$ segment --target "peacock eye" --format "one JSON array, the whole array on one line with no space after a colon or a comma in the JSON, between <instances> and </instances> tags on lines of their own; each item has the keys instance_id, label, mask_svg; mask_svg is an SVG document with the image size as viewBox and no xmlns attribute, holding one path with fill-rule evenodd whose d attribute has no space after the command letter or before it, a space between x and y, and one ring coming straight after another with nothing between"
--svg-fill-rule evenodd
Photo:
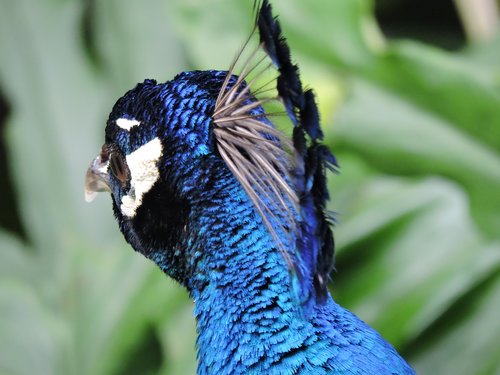
<instances>
[{"instance_id":1,"label":"peacock eye","mask_svg":"<svg viewBox=\"0 0 500 375\"><path fill-rule=\"evenodd\" d=\"M121 153L115 152L111 152L109 160L109 167L111 172L115 178L119 180L123 187L128 183L129 177L129 170L123 157Z\"/></svg>"}]
</instances>

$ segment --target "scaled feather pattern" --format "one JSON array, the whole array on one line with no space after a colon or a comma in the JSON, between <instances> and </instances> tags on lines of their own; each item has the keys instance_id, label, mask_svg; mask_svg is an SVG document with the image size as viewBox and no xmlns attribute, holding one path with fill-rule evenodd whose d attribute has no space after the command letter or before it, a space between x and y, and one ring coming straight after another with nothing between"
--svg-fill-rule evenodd
<instances>
[{"instance_id":1,"label":"scaled feather pattern","mask_svg":"<svg viewBox=\"0 0 500 375\"><path fill-rule=\"evenodd\" d=\"M186 71L163 84L150 79L139 84L116 102L107 122L104 145L86 173L86 198L91 201L99 190L111 192L114 213L124 237L134 249L153 261L167 274L185 287L195 302L194 312L197 323L198 374L414 374L413 370L387 341L353 314L335 303L327 289L334 258L334 243L330 218L326 210L327 199L326 171L337 169L336 160L322 141L323 136L313 92L302 88L298 67L291 62L290 51L267 0L258 4L255 29L246 45L258 34L258 45L245 60L241 52L228 71ZM287 136L273 125L275 116L287 117L292 126L291 136ZM283 112L269 113L264 106L281 102ZM260 83L271 70L276 73L266 84Z\"/></svg>"}]
</instances>

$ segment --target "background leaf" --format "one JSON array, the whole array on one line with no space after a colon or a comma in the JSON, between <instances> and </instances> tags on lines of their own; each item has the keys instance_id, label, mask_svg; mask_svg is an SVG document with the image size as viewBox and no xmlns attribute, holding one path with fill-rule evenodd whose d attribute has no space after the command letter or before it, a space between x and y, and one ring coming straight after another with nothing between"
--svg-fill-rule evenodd
<instances>
[{"instance_id":1,"label":"background leaf","mask_svg":"<svg viewBox=\"0 0 500 375\"><path fill-rule=\"evenodd\" d=\"M148 0L141 2L129 0L0 0L0 92L9 108L4 137L9 172L24 233L8 233L0 227L0 372L8 374L186 374L195 372L195 328L191 304L185 292L123 242L110 211L110 199L102 196L93 206L83 203L82 183L85 170L102 143L104 123L115 100L145 77L163 81L186 69L227 69L253 26L252 1L238 2L223 0ZM374 17L374 3L368 0L294 1L277 0L273 2L305 83L316 90L328 144L332 147L342 167L340 175L330 176L331 208L336 211L337 262L332 289L336 299L372 325L391 341L421 374L492 374L500 372L500 323L497 312L500 307L500 70L500 35L484 43L471 43L454 53L414 40L385 39Z\"/></svg>"}]
</instances>

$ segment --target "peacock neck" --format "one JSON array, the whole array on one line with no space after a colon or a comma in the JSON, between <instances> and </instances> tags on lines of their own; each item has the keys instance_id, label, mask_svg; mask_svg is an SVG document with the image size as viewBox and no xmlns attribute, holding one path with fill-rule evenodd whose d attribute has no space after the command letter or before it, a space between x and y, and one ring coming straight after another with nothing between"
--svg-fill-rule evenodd
<instances>
[{"instance_id":1,"label":"peacock neck","mask_svg":"<svg viewBox=\"0 0 500 375\"><path fill-rule=\"evenodd\" d=\"M188 288L195 302L195 313L199 335L197 340L200 362L200 374L205 369L211 369L212 374L217 369L228 369L241 370L257 366L261 369L272 360L274 350L280 350L274 343L287 342L290 335L300 342L300 327L305 323L301 313L301 309L294 296L289 268L281 253L277 249L264 224L245 195L238 189L231 190L226 188L223 195L211 197L210 202L205 204L197 220L199 226L196 230L199 236L198 242L201 247L195 271L190 279Z\"/></svg>"},{"instance_id":2,"label":"peacock neck","mask_svg":"<svg viewBox=\"0 0 500 375\"><path fill-rule=\"evenodd\" d=\"M245 369L255 366L263 366L265 362L262 357L269 357L273 340L278 340L276 333L283 335L283 342L290 329L290 321L298 324L300 318L290 289L290 276L279 253L261 244L258 237L254 243L250 233L240 239L241 243L235 243L232 248L218 247L212 250L216 253L220 252L207 267L207 272L203 289L193 290L192 294L195 301L195 313L199 335L197 342L200 362L200 368L212 369L211 374L223 369Z\"/></svg>"}]
</instances>

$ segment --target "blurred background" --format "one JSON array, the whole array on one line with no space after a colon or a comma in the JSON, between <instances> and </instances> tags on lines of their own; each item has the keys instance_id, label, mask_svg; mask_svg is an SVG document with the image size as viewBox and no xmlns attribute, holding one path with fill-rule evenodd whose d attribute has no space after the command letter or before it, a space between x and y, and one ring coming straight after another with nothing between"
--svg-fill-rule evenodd
<instances>
[{"instance_id":1,"label":"blurred background","mask_svg":"<svg viewBox=\"0 0 500 375\"><path fill-rule=\"evenodd\" d=\"M500 374L500 35L498 31L498 4L493 0L420 1L402 0L273 0L304 82L316 90L327 139L341 165L341 174L330 177L331 208L337 212L337 260L331 288L335 298L381 332L405 356L420 374ZM103 374L195 374L195 326L191 304L184 291L125 243L112 217L110 196L102 195L90 206L83 201L83 179L87 166L101 147L106 117L117 98L144 78L171 79L177 72L193 69L226 69L253 27L252 0L0 0L0 374Z\"/></svg>"}]
</instances>

